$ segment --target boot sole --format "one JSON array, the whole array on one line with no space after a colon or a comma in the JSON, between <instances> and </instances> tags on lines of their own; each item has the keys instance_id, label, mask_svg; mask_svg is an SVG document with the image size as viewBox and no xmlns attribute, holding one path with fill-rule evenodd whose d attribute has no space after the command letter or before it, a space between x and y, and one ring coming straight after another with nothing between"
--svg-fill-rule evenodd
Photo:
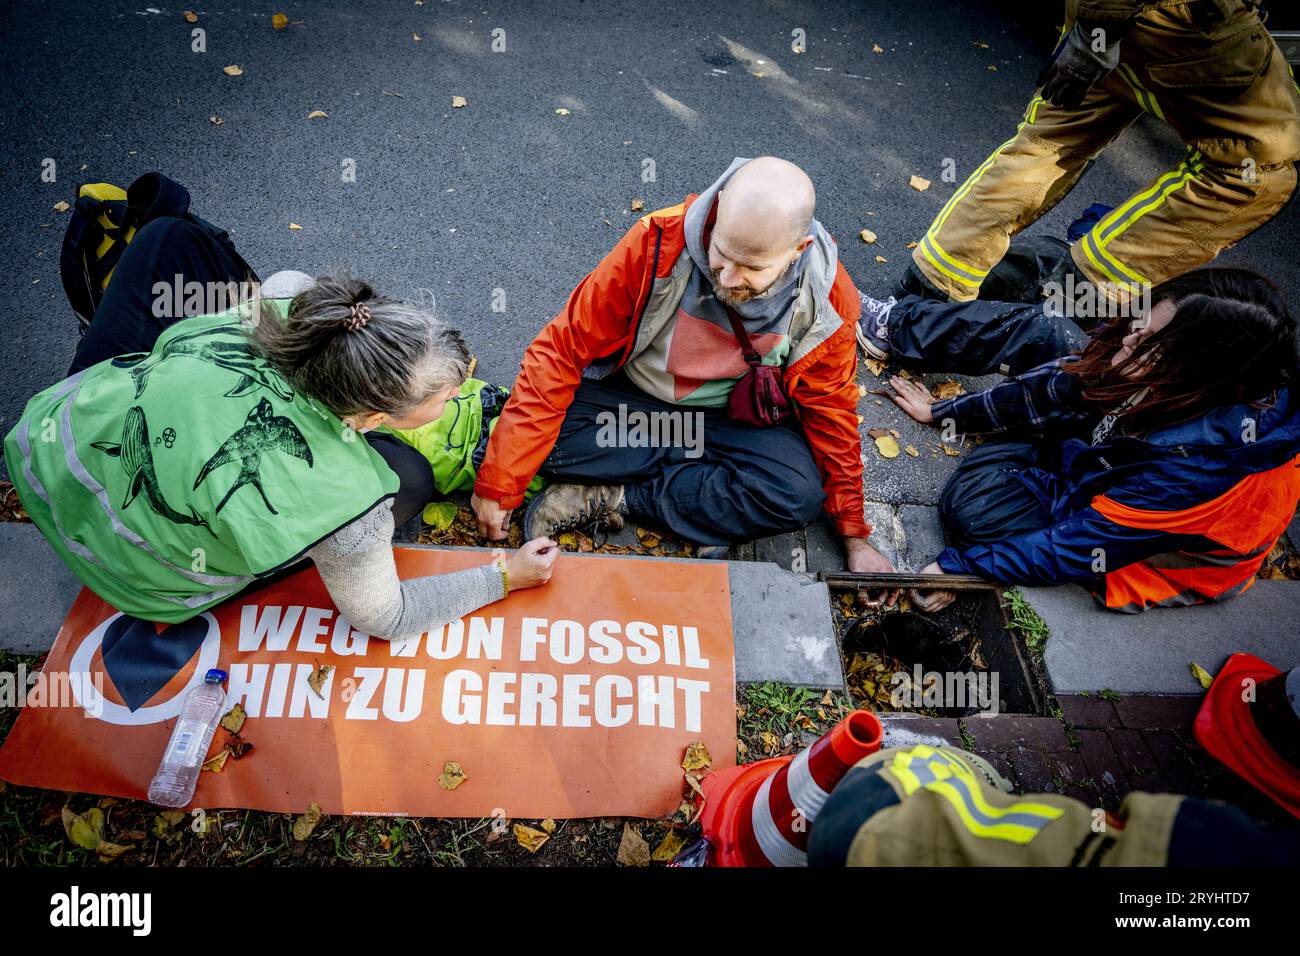
<instances>
[{"instance_id":1,"label":"boot sole","mask_svg":"<svg viewBox=\"0 0 1300 956\"><path fill-rule=\"evenodd\" d=\"M858 345L868 357L880 361L888 362L891 356L890 352L881 349L873 343L870 339L862 330L860 325L855 327L856 338Z\"/></svg>"}]
</instances>

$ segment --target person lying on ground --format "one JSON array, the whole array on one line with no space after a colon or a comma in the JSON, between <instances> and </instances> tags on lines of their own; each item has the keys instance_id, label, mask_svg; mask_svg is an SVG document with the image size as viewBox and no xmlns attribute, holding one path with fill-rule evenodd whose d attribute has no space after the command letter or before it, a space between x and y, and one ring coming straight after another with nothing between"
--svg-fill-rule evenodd
<instances>
[{"instance_id":1,"label":"person lying on ground","mask_svg":"<svg viewBox=\"0 0 1300 956\"><path fill-rule=\"evenodd\" d=\"M941 426L953 437L970 433L994 436L967 454L943 490L939 509L951 544L924 572L977 574L1005 585L1083 584L1106 609L1125 612L1226 600L1250 588L1261 564L1293 518L1300 495L1300 406L1291 390L1297 364L1296 323L1275 285L1248 270L1205 267L1164 283L1153 290L1151 313L1136 320L1114 320L1077 355L1057 359L981 393L934 402L924 385L896 376L891 381L898 405L917 421ZM939 582L921 606L933 611L953 599Z\"/></svg>"},{"instance_id":2,"label":"person lying on ground","mask_svg":"<svg viewBox=\"0 0 1300 956\"><path fill-rule=\"evenodd\" d=\"M472 500L482 535L500 541L529 481L539 472L556 482L533 500L524 516L526 537L593 525L620 527L626 514L646 519L697 545L701 557L722 557L730 545L806 527L825 506L846 546L848 568L857 571L892 571L891 563L870 545L864 513L854 337L860 299L826 230L814 219L815 191L805 172L785 160L766 157L737 161L704 193L643 217L574 291L564 308L532 342L479 472ZM779 387L793 408L793 417L766 427L735 417L728 403L758 361L779 371ZM644 422L675 424L675 437L642 441L629 431ZM742 350L737 330L752 344L751 363ZM690 428L697 440L682 440Z\"/></svg>"},{"instance_id":3,"label":"person lying on ground","mask_svg":"<svg viewBox=\"0 0 1300 956\"><path fill-rule=\"evenodd\" d=\"M273 576L314 562L333 601L355 628L378 637L401 638L453 621L516 590L547 582L557 553L554 540L538 539L486 566L399 582L392 547L393 528L418 514L434 490L430 465L414 448L372 430L382 425L412 429L437 418L468 374L469 354L459 334L416 305L377 295L367 283L348 277L272 277L261 298L215 315L160 316L156 296L174 282L225 285L246 281L222 243L189 221L163 216L143 226L122 255L65 380L33 397L5 441L5 461L31 519L82 582L122 613L155 622L181 622Z\"/></svg>"}]
</instances>

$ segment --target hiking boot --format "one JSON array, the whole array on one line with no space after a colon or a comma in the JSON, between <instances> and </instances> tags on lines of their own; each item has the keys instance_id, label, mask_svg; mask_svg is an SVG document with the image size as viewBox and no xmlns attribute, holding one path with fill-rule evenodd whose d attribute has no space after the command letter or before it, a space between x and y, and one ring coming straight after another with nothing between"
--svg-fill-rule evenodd
<instances>
[{"instance_id":1,"label":"hiking boot","mask_svg":"<svg viewBox=\"0 0 1300 956\"><path fill-rule=\"evenodd\" d=\"M544 536L551 537L570 530L596 530L619 531L623 526L624 489L622 485L588 485L561 483L550 485L533 499L525 512L523 526L525 541Z\"/></svg>"},{"instance_id":2,"label":"hiking boot","mask_svg":"<svg viewBox=\"0 0 1300 956\"><path fill-rule=\"evenodd\" d=\"M856 328L857 341L865 354L870 358L880 361L888 361L891 354L889 339L888 314L897 301L892 296L884 300L878 300L862 294L861 299L861 316Z\"/></svg>"}]
</instances>

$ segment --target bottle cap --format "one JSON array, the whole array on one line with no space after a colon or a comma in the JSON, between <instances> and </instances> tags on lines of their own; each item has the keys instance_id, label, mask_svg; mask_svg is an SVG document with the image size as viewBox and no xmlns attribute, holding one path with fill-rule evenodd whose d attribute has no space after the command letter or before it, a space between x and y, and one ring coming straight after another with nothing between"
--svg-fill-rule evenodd
<instances>
[{"instance_id":1,"label":"bottle cap","mask_svg":"<svg viewBox=\"0 0 1300 956\"><path fill-rule=\"evenodd\" d=\"M219 684L224 683L227 679L228 675L226 671L216 668L212 668L207 671L205 678L205 683L214 683Z\"/></svg>"}]
</instances>

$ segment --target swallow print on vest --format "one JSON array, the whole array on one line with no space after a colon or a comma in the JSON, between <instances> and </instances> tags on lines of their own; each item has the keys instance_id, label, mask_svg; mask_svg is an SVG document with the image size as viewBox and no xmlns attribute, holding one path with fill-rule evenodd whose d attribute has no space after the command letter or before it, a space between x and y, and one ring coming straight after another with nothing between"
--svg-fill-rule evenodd
<instances>
[{"instance_id":1,"label":"swallow print on vest","mask_svg":"<svg viewBox=\"0 0 1300 956\"><path fill-rule=\"evenodd\" d=\"M271 402L264 396L249 413L243 426L235 431L203 466L192 487L196 490L210 473L221 466L238 461L240 465L239 474L215 510L218 514L235 492L248 483L257 489L271 514L279 513L269 500L261 483L260 467L263 453L277 451L299 458L313 467L313 456L305 439L295 424L287 417L274 415Z\"/></svg>"},{"instance_id":2,"label":"swallow print on vest","mask_svg":"<svg viewBox=\"0 0 1300 956\"><path fill-rule=\"evenodd\" d=\"M144 393L151 370L169 359L180 356L188 356L240 374L241 378L224 396L229 397L240 397L260 388L268 389L281 399L287 401L292 399L293 391L277 372L268 365L257 361L251 342L242 336L237 325L223 325L199 330L179 335L166 342L158 352L130 367L130 373L135 383L137 399ZM235 340L212 337L236 335Z\"/></svg>"}]
</instances>

